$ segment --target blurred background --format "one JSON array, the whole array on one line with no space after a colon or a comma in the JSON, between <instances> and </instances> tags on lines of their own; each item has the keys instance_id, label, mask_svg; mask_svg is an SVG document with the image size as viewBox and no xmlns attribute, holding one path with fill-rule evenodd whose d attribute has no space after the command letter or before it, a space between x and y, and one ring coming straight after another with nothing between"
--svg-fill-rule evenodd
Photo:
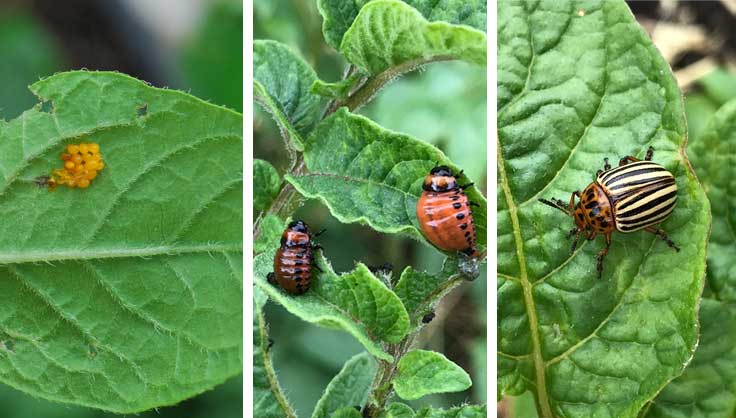
<instances>
[{"instance_id":1,"label":"blurred background","mask_svg":"<svg viewBox=\"0 0 736 418\"><path fill-rule=\"evenodd\" d=\"M38 102L26 87L41 78L62 71L85 68L92 70L115 70L149 82L155 86L181 89L213 103L242 111L243 9L241 0L16 0L0 0L0 118L7 120L14 118ZM242 417L242 376L238 376L206 393L176 405L137 415L141 417L231 418ZM4 418L87 418L120 417L96 410L39 400L0 383L0 415Z\"/></svg>"},{"instance_id":2,"label":"blurred background","mask_svg":"<svg viewBox=\"0 0 736 418\"><path fill-rule=\"evenodd\" d=\"M683 93L688 129L688 144L696 142L713 115L723 104L736 97L736 0L694 1L661 0L657 1L626 1L636 19L650 36L662 55L669 63L679 86ZM537 418L534 399L529 391L519 398L506 397L498 405L498 417Z\"/></svg>"},{"instance_id":3,"label":"blurred background","mask_svg":"<svg viewBox=\"0 0 736 418\"><path fill-rule=\"evenodd\" d=\"M381 91L372 103L358 111L386 128L410 135L436 145L469 175L486 195L486 69L457 62L431 64L423 69L400 78ZM274 344L273 359L281 384L300 417L309 416L322 392L347 359L363 350L360 344L346 333L318 328L300 320L274 303L268 303L265 312ZM423 348L440 351L471 374L473 386L465 392L422 398L413 405L448 407L466 402L486 403L486 271L484 267L478 280L464 284L447 296L437 310L437 317L421 332L419 345ZM370 265L392 264L397 275L408 265L436 273L444 258L436 251L407 238L380 234L365 226L340 224L319 201L307 202L294 216L303 219L316 230L326 228L327 232L318 239L337 273L352 270L357 260ZM254 0L254 39L273 39L288 45L305 59L325 82L339 80L347 64L323 39L321 28L322 21L314 1L294 0ZM276 126L269 116L254 105L254 157L269 161L283 174L288 165L285 151Z\"/></svg>"}]
</instances>

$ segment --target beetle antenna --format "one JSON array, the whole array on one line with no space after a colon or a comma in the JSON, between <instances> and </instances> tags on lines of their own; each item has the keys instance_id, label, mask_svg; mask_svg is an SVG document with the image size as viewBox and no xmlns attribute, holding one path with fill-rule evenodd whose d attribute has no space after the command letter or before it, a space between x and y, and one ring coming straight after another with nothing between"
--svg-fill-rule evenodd
<instances>
[{"instance_id":1,"label":"beetle antenna","mask_svg":"<svg viewBox=\"0 0 736 418\"><path fill-rule=\"evenodd\" d=\"M313 233L313 237L317 237L326 232L326 229L323 229L318 232L314 234Z\"/></svg>"},{"instance_id":2,"label":"beetle antenna","mask_svg":"<svg viewBox=\"0 0 736 418\"><path fill-rule=\"evenodd\" d=\"M539 201L547 205L562 211L568 215L569 216L571 215L570 214L567 208L560 205L555 201L551 201L546 199L540 198Z\"/></svg>"}]
</instances>

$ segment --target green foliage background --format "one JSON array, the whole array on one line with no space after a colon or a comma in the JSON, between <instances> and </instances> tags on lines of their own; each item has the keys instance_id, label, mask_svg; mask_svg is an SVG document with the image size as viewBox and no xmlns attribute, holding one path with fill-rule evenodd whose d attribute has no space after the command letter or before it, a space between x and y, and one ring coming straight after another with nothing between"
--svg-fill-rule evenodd
<instances>
[{"instance_id":1,"label":"green foliage background","mask_svg":"<svg viewBox=\"0 0 736 418\"><path fill-rule=\"evenodd\" d=\"M171 65L180 71L180 78L170 84L171 87L188 90L193 94L218 104L242 111L242 6L237 2L212 2L200 27L195 33L193 38L174 54L175 60ZM28 10L21 5L13 8L0 7L0 48L3 52L3 58L0 62L0 117L8 121L36 103L36 99L27 88L41 77L47 77L57 72L73 69L64 47L48 28ZM208 392L174 406L138 414L139 417L212 417L225 418L242 416L242 377L238 376ZM119 416L97 410L50 402L32 397L0 384L0 409L4 418L51 417L97 418Z\"/></svg>"},{"instance_id":2,"label":"green foliage background","mask_svg":"<svg viewBox=\"0 0 736 418\"><path fill-rule=\"evenodd\" d=\"M453 162L465 169L472 179L485 179L486 175L485 145L486 129L485 122L486 104L485 68L457 62L431 64L423 70L403 77L382 90L370 104L359 112L386 128L425 140L441 148ZM364 349L358 342L344 333L314 326L299 320L275 303L268 303L264 311L274 343L272 353L279 381L291 403L299 415L308 415L330 381L339 371L345 361ZM318 238L337 273L353 270L356 260L372 266L390 262L394 265L394 274L399 274L408 264L422 270L439 271L442 259L437 252L406 238L380 234L366 226L340 224L321 203L309 201L293 215L305 220L316 229L326 228L327 232ZM459 393L428 396L416 404L447 407L465 402L486 403L485 324L486 285L484 268L479 279L458 288L454 313L444 320L437 319L437 327L422 348L440 351L470 372L473 382L472 389ZM271 39L284 43L299 53L313 67L322 80L339 80L345 64L333 49L325 44L316 1L286 0L255 0L254 5L254 39ZM281 174L288 167L279 133L270 116L255 106L255 158L271 161ZM466 331L465 335L453 335L446 331L459 322ZM488 184L478 184L484 191Z\"/></svg>"}]
</instances>

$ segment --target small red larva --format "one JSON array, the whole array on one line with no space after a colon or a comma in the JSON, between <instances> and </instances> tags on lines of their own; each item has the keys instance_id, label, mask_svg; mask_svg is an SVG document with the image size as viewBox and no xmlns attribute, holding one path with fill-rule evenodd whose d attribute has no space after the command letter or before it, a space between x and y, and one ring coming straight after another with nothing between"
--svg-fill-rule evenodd
<instances>
[{"instance_id":1,"label":"small red larva","mask_svg":"<svg viewBox=\"0 0 736 418\"><path fill-rule=\"evenodd\" d=\"M463 190L471 185L460 186L450 168L446 166L439 166L433 168L425 178L423 185L423 191L416 207L416 214L421 228L426 238L437 247L446 251L459 251L469 256L477 257L476 236L472 213L469 207L478 205L469 201Z\"/></svg>"},{"instance_id":2,"label":"small red larva","mask_svg":"<svg viewBox=\"0 0 736 418\"><path fill-rule=\"evenodd\" d=\"M311 282L311 268L320 269L314 263L314 257L313 250L321 247L313 243L311 234L307 225L302 220L297 220L288 225L281 238L281 244L274 257L274 271L268 274L268 283L276 284L289 293L299 295L304 293L309 289Z\"/></svg>"}]
</instances>

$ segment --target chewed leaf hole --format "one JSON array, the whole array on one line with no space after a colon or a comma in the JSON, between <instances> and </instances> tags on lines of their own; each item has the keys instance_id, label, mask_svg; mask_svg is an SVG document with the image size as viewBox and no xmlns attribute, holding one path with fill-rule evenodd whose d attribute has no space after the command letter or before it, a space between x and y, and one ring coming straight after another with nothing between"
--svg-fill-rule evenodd
<instances>
[{"instance_id":1,"label":"chewed leaf hole","mask_svg":"<svg viewBox=\"0 0 736 418\"><path fill-rule=\"evenodd\" d=\"M0 351L3 351L11 353L15 353L15 340L10 337L6 335L0 335Z\"/></svg>"},{"instance_id":2,"label":"chewed leaf hole","mask_svg":"<svg viewBox=\"0 0 736 418\"><path fill-rule=\"evenodd\" d=\"M147 104L143 104L137 108L137 116L140 117L146 116L148 113L148 106Z\"/></svg>"},{"instance_id":3,"label":"chewed leaf hole","mask_svg":"<svg viewBox=\"0 0 736 418\"><path fill-rule=\"evenodd\" d=\"M93 359L97 357L98 353L98 348L93 343L89 343L87 347L87 353L89 357Z\"/></svg>"},{"instance_id":4,"label":"chewed leaf hole","mask_svg":"<svg viewBox=\"0 0 736 418\"><path fill-rule=\"evenodd\" d=\"M53 102L49 100L40 103L40 111L46 113L53 113L54 109Z\"/></svg>"}]
</instances>

